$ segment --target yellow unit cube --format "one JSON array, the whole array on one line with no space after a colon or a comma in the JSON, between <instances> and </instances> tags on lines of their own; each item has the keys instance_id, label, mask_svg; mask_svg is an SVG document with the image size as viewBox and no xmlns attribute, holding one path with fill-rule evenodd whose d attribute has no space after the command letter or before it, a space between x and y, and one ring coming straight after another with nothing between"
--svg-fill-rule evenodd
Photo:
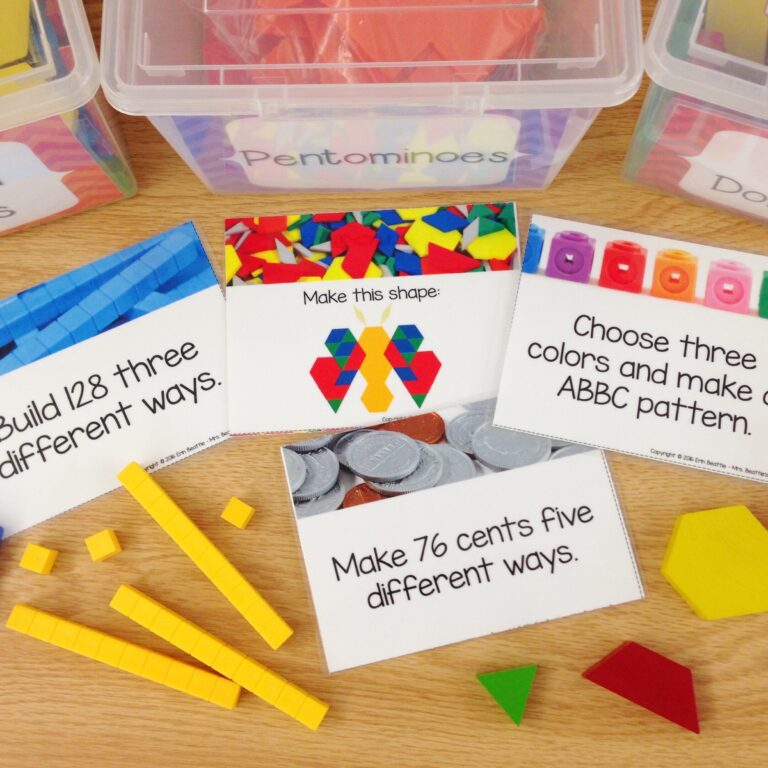
<instances>
[{"instance_id":1,"label":"yellow unit cube","mask_svg":"<svg viewBox=\"0 0 768 768\"><path fill-rule=\"evenodd\" d=\"M233 496L222 513L221 517L234 526L240 529L244 529L247 527L255 513L255 509L249 505L237 498Z\"/></svg>"},{"instance_id":2,"label":"yellow unit cube","mask_svg":"<svg viewBox=\"0 0 768 768\"><path fill-rule=\"evenodd\" d=\"M23 568L32 572L44 575L50 574L58 555L58 551L37 544L29 543L26 548L19 564L21 568Z\"/></svg>"},{"instance_id":3,"label":"yellow unit cube","mask_svg":"<svg viewBox=\"0 0 768 768\"><path fill-rule=\"evenodd\" d=\"M110 529L105 529L85 539L85 543L92 560L95 562L102 562L122 551L122 548L114 530Z\"/></svg>"}]
</instances>

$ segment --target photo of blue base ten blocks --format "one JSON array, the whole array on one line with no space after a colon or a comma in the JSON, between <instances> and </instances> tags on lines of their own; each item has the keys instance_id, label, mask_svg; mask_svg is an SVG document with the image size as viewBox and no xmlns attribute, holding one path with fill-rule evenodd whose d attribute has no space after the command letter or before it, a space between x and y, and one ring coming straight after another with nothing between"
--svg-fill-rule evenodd
<instances>
[{"instance_id":1,"label":"photo of blue base ten blocks","mask_svg":"<svg viewBox=\"0 0 768 768\"><path fill-rule=\"evenodd\" d=\"M216 276L193 224L188 223L0 301L0 376L10 372L159 309L217 284Z\"/></svg>"}]
</instances>

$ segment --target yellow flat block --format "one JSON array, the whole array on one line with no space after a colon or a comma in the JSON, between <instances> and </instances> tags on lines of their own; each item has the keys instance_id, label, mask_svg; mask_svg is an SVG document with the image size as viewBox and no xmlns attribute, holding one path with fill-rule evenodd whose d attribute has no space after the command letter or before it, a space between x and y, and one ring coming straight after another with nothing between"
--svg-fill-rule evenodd
<instances>
[{"instance_id":1,"label":"yellow flat block","mask_svg":"<svg viewBox=\"0 0 768 768\"><path fill-rule=\"evenodd\" d=\"M127 642L89 627L78 624L29 606L16 605L6 623L7 627L26 635L40 639L48 637L47 642L77 654L86 656L135 675L190 694L224 707L231 708L236 704L240 686L231 681L205 670L201 670L169 657ZM74 630L77 634L74 645L70 647Z\"/></svg>"},{"instance_id":2,"label":"yellow flat block","mask_svg":"<svg viewBox=\"0 0 768 768\"><path fill-rule=\"evenodd\" d=\"M29 49L31 20L30 15L30 0L1 0L0 5L0 66L28 57Z\"/></svg>"},{"instance_id":3,"label":"yellow flat block","mask_svg":"<svg viewBox=\"0 0 768 768\"><path fill-rule=\"evenodd\" d=\"M307 698L316 702L320 708L324 707L323 716L329 707L310 696L304 691L204 630L134 587L122 584L110 603L112 607L130 618L142 612L136 610L144 603L159 610L160 614L175 620L180 624L169 642L222 675L298 720L309 727L317 727L322 719L317 708L313 709L314 714L301 720L299 716ZM189 691L204 698L208 696L217 703L228 700L230 693L218 686L213 689L193 675ZM138 600L137 606L133 607L130 614L123 609L127 605L131 606L134 598ZM157 634L154 624L149 629ZM130 594L130 601L125 597Z\"/></svg>"},{"instance_id":4,"label":"yellow flat block","mask_svg":"<svg viewBox=\"0 0 768 768\"><path fill-rule=\"evenodd\" d=\"M186 537L182 549L204 574L210 573L214 575L210 580L219 588L215 579L218 573L225 571L232 582L231 568L247 584L245 580L205 535L164 492L162 497L152 501L147 501L155 493L149 494L143 489L149 484L159 487L146 471L137 464L133 462L118 474L118 478L123 485L167 533L174 539L173 531L179 530L177 520L180 518L197 533L196 547L190 546ZM270 626L279 615L252 586L247 585L263 603L261 611L243 616L260 635L276 650L293 633L285 621L282 625L290 630L287 635L283 628L278 632L269 630L269 637L264 637L263 629ZM220 589L226 598L242 613L241 604L233 601L230 590L225 592ZM209 542L212 549L199 556L196 553L203 542ZM176 515L170 515L171 508L176 510Z\"/></svg>"},{"instance_id":5,"label":"yellow flat block","mask_svg":"<svg viewBox=\"0 0 768 768\"><path fill-rule=\"evenodd\" d=\"M33 543L29 543L26 548L18 565L22 568L43 575L50 574L52 570L58 555L58 551Z\"/></svg>"}]
</instances>

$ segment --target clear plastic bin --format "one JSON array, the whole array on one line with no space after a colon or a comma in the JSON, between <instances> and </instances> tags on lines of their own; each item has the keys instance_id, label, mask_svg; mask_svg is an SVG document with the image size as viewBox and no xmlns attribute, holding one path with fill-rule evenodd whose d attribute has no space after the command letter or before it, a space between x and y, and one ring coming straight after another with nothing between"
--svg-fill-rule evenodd
<instances>
[{"instance_id":1,"label":"clear plastic bin","mask_svg":"<svg viewBox=\"0 0 768 768\"><path fill-rule=\"evenodd\" d=\"M628 178L661 190L768 222L768 6L764 0L660 0L646 44L646 67L652 81L624 170Z\"/></svg>"},{"instance_id":2,"label":"clear plastic bin","mask_svg":"<svg viewBox=\"0 0 768 768\"><path fill-rule=\"evenodd\" d=\"M135 180L129 167L112 111L99 92L99 67L95 49L81 0L0 0L0 235L42 222L122 199L135 193Z\"/></svg>"},{"instance_id":3,"label":"clear plastic bin","mask_svg":"<svg viewBox=\"0 0 768 768\"><path fill-rule=\"evenodd\" d=\"M634 96L642 77L640 8L638 0L248 0L105 0L102 40L103 87L108 100L121 112L147 116L208 187L217 192L460 187L542 188L550 184L602 108L619 104Z\"/></svg>"}]
</instances>

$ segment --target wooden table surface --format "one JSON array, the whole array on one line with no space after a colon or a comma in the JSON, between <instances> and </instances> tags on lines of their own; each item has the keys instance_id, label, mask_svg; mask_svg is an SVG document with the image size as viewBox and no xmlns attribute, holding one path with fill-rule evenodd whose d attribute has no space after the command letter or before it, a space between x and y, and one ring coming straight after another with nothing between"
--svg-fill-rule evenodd
<instances>
[{"instance_id":1,"label":"wooden table surface","mask_svg":"<svg viewBox=\"0 0 768 768\"><path fill-rule=\"evenodd\" d=\"M9 767L224 766L477 766L759 766L768 762L768 615L710 623L698 619L661 576L659 569L675 516L683 512L744 502L768 525L767 486L615 455L610 459L648 592L644 601L484 638L332 676L325 672L296 533L278 462L279 437L232 440L159 473L161 482L295 627L297 633L279 654L272 654L125 493L118 491L15 537L0 547L0 617L6 617L15 602L26 602L164 651L163 642L131 625L106 606L116 587L124 581L144 588L331 703L331 712L319 733L310 732L248 695L235 712L226 712L0 628L0 765ZM0 239L0 293L7 295L194 217L216 256L221 254L222 219L232 215L347 209L497 199L500 192L452 192L218 197L209 193L145 119L121 118L141 190L134 199ZM642 93L624 106L603 112L549 191L515 193L526 228L531 211L658 233L768 254L768 229L763 225L645 190L621 180L620 169L642 101ZM628 638L648 645L695 669L702 733L693 735L581 679L580 672ZM475 673L538 662L540 668L523 726L517 729L476 682ZM40 578L16 567L28 541L46 543L62 550L54 575ZM99 568L89 561L82 539L107 526L117 529L126 551ZM245 533L225 525L217 517L230 495L239 495L257 507L258 515ZM97 35L101 2L86 3ZM646 25L654 2L643 2Z\"/></svg>"}]
</instances>

